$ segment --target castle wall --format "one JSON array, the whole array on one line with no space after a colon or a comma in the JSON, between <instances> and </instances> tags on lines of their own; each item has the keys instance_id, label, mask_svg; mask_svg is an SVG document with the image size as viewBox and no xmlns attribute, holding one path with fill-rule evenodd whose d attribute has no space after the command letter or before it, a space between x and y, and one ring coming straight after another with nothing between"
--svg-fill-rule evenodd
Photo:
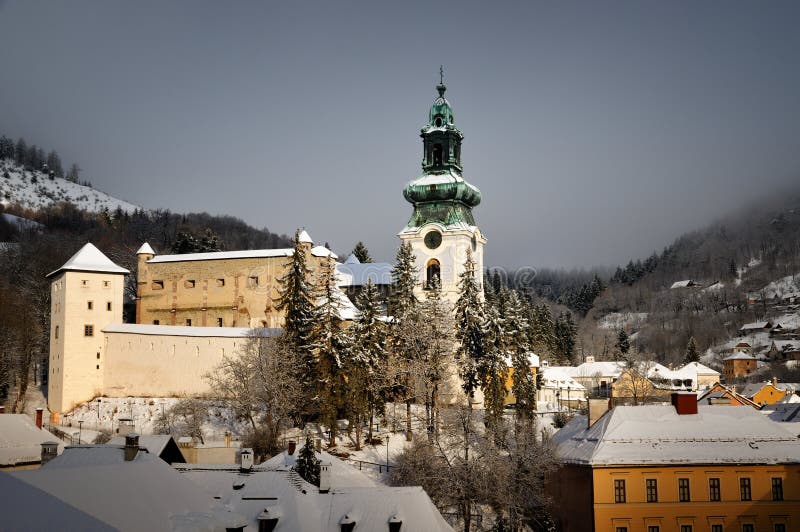
<instances>
[{"instance_id":1,"label":"castle wall","mask_svg":"<svg viewBox=\"0 0 800 532\"><path fill-rule=\"evenodd\" d=\"M108 331L104 333L107 358L102 393L111 397L134 396L194 396L209 393L211 389L205 375L213 371L222 361L224 357L235 354L248 343L247 330L227 328L226 332L234 332L229 336L212 336L219 328L209 328L203 331L191 327L196 335L189 336L169 333L149 334ZM136 329L135 325L120 325L117 329ZM162 329L190 329L185 327L158 327Z\"/></svg>"}]
</instances>

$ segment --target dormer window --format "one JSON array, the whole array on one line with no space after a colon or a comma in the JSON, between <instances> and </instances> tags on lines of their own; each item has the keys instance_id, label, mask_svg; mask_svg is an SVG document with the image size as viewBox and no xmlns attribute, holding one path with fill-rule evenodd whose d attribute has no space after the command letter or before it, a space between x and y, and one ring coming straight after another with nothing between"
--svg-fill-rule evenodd
<instances>
[{"instance_id":1,"label":"dormer window","mask_svg":"<svg viewBox=\"0 0 800 532\"><path fill-rule=\"evenodd\" d=\"M435 126L437 127L441 127L443 122L442 123L442 118L439 116L437 116L435 120Z\"/></svg>"}]
</instances>

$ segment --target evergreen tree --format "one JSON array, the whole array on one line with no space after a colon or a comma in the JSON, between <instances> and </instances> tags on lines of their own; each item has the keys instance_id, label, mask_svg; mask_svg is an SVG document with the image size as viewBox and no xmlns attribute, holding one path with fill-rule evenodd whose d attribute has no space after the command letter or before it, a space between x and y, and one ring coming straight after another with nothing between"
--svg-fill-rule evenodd
<instances>
[{"instance_id":1,"label":"evergreen tree","mask_svg":"<svg viewBox=\"0 0 800 532\"><path fill-rule=\"evenodd\" d=\"M728 270L728 274L731 279L736 279L738 276L738 270L736 262L734 258L731 258L729 263Z\"/></svg>"},{"instance_id":2,"label":"evergreen tree","mask_svg":"<svg viewBox=\"0 0 800 532\"><path fill-rule=\"evenodd\" d=\"M373 261L365 244L360 240L353 249L352 254L358 259L360 263L372 263Z\"/></svg>"},{"instance_id":3,"label":"evergreen tree","mask_svg":"<svg viewBox=\"0 0 800 532\"><path fill-rule=\"evenodd\" d=\"M317 363L313 343L313 334L316 296L309 268L307 266L307 246L300 241L300 230L297 230L294 237L292 256L288 265L288 270L285 275L278 279L279 289L279 296L276 302L276 308L285 312L283 339L290 348L295 349L301 361L298 370L298 379L302 385L307 386L315 382L317 375Z\"/></svg>"},{"instance_id":4,"label":"evergreen tree","mask_svg":"<svg viewBox=\"0 0 800 532\"><path fill-rule=\"evenodd\" d=\"M485 319L480 291L476 278L476 262L473 260L471 250L468 249L463 271L460 275L459 286L460 294L455 306L455 334L458 342L456 351L463 388L468 397L470 406L475 390L481 385L477 370L484 353L484 343L483 324Z\"/></svg>"},{"instance_id":5,"label":"evergreen tree","mask_svg":"<svg viewBox=\"0 0 800 532\"><path fill-rule=\"evenodd\" d=\"M628 335L623 328L620 328L618 332L616 346L618 350L623 357L624 358L630 350L630 343Z\"/></svg>"},{"instance_id":6,"label":"evergreen tree","mask_svg":"<svg viewBox=\"0 0 800 532\"><path fill-rule=\"evenodd\" d=\"M56 151L52 150L47 154L46 163L50 171L52 171L55 176L60 178L63 177L64 173L61 161L59 156Z\"/></svg>"},{"instance_id":7,"label":"evergreen tree","mask_svg":"<svg viewBox=\"0 0 800 532\"><path fill-rule=\"evenodd\" d=\"M391 273L393 282L392 293L389 298L389 312L397 319L401 319L406 312L418 302L414 294L414 290L417 280L417 271L415 265L416 258L413 253L411 244L407 242L403 242L397 252L394 266Z\"/></svg>"},{"instance_id":8,"label":"evergreen tree","mask_svg":"<svg viewBox=\"0 0 800 532\"><path fill-rule=\"evenodd\" d=\"M486 308L486 316L483 334L485 343L484 354L477 368L484 396L485 414L487 428L496 435L500 434L506 392L505 387L507 376L507 366L505 359L507 352L505 343L506 339L504 327L504 321L497 306L493 305Z\"/></svg>"},{"instance_id":9,"label":"evergreen tree","mask_svg":"<svg viewBox=\"0 0 800 532\"><path fill-rule=\"evenodd\" d=\"M690 337L687 346L684 358L683 363L686 364L693 362L700 362L700 356L694 337Z\"/></svg>"},{"instance_id":10,"label":"evergreen tree","mask_svg":"<svg viewBox=\"0 0 800 532\"><path fill-rule=\"evenodd\" d=\"M351 341L347 328L343 327L339 318L340 305L337 298L338 290L334 273L334 262L330 260L323 263L318 284L321 297L315 313L313 333L313 344L316 352L318 363L314 409L319 412L322 420L330 429L330 446L336 446L337 422L344 407L345 397L345 375L343 369L343 361L349 357Z\"/></svg>"},{"instance_id":11,"label":"evergreen tree","mask_svg":"<svg viewBox=\"0 0 800 532\"><path fill-rule=\"evenodd\" d=\"M555 324L553 320L549 306L543 303L534 307L531 311L531 316L529 320L529 330L528 335L532 348L540 355L546 357L552 357L555 353Z\"/></svg>"},{"instance_id":12,"label":"evergreen tree","mask_svg":"<svg viewBox=\"0 0 800 532\"><path fill-rule=\"evenodd\" d=\"M65 178L69 181L74 183L78 183L82 169L75 163L73 163L67 173Z\"/></svg>"},{"instance_id":13,"label":"evergreen tree","mask_svg":"<svg viewBox=\"0 0 800 532\"><path fill-rule=\"evenodd\" d=\"M15 151L14 155L16 163L21 166L25 166L28 154L28 148L26 142L21 136L17 141L15 147Z\"/></svg>"},{"instance_id":14,"label":"evergreen tree","mask_svg":"<svg viewBox=\"0 0 800 532\"><path fill-rule=\"evenodd\" d=\"M319 486L320 482L320 460L316 458L315 450L310 435L307 435L305 444L300 450L294 466L295 471L306 481L312 485Z\"/></svg>"},{"instance_id":15,"label":"evergreen tree","mask_svg":"<svg viewBox=\"0 0 800 532\"><path fill-rule=\"evenodd\" d=\"M202 236L198 237L188 231L179 231L176 236L170 251L174 254L199 253L221 251L221 246L220 239L210 228L206 228ZM126 217L126 212L119 208L115 211L114 220L119 221Z\"/></svg>"},{"instance_id":16,"label":"evergreen tree","mask_svg":"<svg viewBox=\"0 0 800 532\"><path fill-rule=\"evenodd\" d=\"M4 135L0 138L0 159L5 160L10 160L14 158L15 149L13 141L9 138Z\"/></svg>"},{"instance_id":17,"label":"evergreen tree","mask_svg":"<svg viewBox=\"0 0 800 532\"><path fill-rule=\"evenodd\" d=\"M576 339L577 329L570 312L564 312L560 314L555 323L555 343L557 355L561 363L570 363L573 361Z\"/></svg>"},{"instance_id":18,"label":"evergreen tree","mask_svg":"<svg viewBox=\"0 0 800 532\"><path fill-rule=\"evenodd\" d=\"M537 385L531 369L529 357L530 353L530 346L527 333L529 326L527 316L528 312L522 300L516 291L511 291L506 302L504 332L507 337L506 343L510 351L513 370L512 381L512 390L516 403L516 417L518 421L532 421L536 410L536 397Z\"/></svg>"},{"instance_id":19,"label":"evergreen tree","mask_svg":"<svg viewBox=\"0 0 800 532\"><path fill-rule=\"evenodd\" d=\"M372 438L373 419L376 412L382 409L386 401L387 383L385 379L387 358L385 325L378 319L382 315L380 298L376 287L368 280L366 287L358 296L358 303L361 313L352 327L353 345L352 354L346 362L344 371L348 378L348 397L356 431L356 447L360 449L360 428L364 421L370 419L368 441Z\"/></svg>"}]
</instances>

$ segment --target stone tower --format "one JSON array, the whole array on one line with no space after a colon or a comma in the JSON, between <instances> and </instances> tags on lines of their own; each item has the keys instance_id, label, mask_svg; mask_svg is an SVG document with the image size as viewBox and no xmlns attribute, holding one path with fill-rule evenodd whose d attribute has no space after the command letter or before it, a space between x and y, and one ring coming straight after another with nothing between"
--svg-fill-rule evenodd
<instances>
[{"instance_id":1,"label":"stone tower","mask_svg":"<svg viewBox=\"0 0 800 532\"><path fill-rule=\"evenodd\" d=\"M423 145L422 175L406 185L403 193L406 200L413 204L414 210L410 220L398 236L405 242L409 242L416 257L416 264L419 274L416 297L423 298L434 275L440 279L443 298L452 303L457 300L459 276L463 271L468 249L472 250L478 281L482 285L483 259L483 248L486 240L475 223L471 209L481 202L481 194L477 187L470 184L462 178L461 144L464 137L461 131L455 127L453 108L444 96L446 88L442 80L436 88L439 94L429 111L428 122L421 130Z\"/></svg>"},{"instance_id":2,"label":"stone tower","mask_svg":"<svg viewBox=\"0 0 800 532\"><path fill-rule=\"evenodd\" d=\"M51 284L51 319L48 390L48 406L56 421L59 414L71 410L77 403L98 395L102 389L105 365L103 328L111 324L122 323L124 277L129 271L115 264L91 243L87 243L60 268L48 274Z\"/></svg>"}]
</instances>

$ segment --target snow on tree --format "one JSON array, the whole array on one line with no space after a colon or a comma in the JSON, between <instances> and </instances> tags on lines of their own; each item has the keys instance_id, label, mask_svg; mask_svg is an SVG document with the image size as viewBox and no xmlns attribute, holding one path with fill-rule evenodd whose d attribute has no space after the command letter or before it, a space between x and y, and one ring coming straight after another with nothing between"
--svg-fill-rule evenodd
<instances>
[{"instance_id":1,"label":"snow on tree","mask_svg":"<svg viewBox=\"0 0 800 532\"><path fill-rule=\"evenodd\" d=\"M560 363L572 363L574 356L574 350L576 341L577 327L574 323L571 312L562 312L557 319L555 323L555 345L557 357Z\"/></svg>"},{"instance_id":2,"label":"snow on tree","mask_svg":"<svg viewBox=\"0 0 800 532\"><path fill-rule=\"evenodd\" d=\"M516 291L510 291L506 305L505 328L508 349L510 350L513 370L512 381L512 390L516 403L516 420L529 422L534 419L536 408L536 399L537 385L529 360L530 346L526 332L530 329L527 317L527 309Z\"/></svg>"},{"instance_id":3,"label":"snow on tree","mask_svg":"<svg viewBox=\"0 0 800 532\"><path fill-rule=\"evenodd\" d=\"M352 251L352 254L358 259L360 263L369 263L374 262L365 244L360 240L356 245Z\"/></svg>"},{"instance_id":4,"label":"snow on tree","mask_svg":"<svg viewBox=\"0 0 800 532\"><path fill-rule=\"evenodd\" d=\"M344 371L347 376L347 394L351 416L356 429L356 450L360 449L361 439L361 427L365 421L369 421L368 442L372 439L373 420L376 412L382 410L385 403L388 390L387 374L386 327L378 318L382 315L381 303L377 288L369 279L364 290L359 294L357 304L362 311L352 327L353 344L351 354L346 361Z\"/></svg>"},{"instance_id":5,"label":"snow on tree","mask_svg":"<svg viewBox=\"0 0 800 532\"><path fill-rule=\"evenodd\" d=\"M700 355L694 337L690 337L687 346L684 358L683 363L686 364L693 362L700 362Z\"/></svg>"},{"instance_id":6,"label":"snow on tree","mask_svg":"<svg viewBox=\"0 0 800 532\"><path fill-rule=\"evenodd\" d=\"M556 350L555 326L549 306L543 303L532 308L530 313L528 334L531 344L532 349L541 355L548 356L553 356Z\"/></svg>"},{"instance_id":7,"label":"snow on tree","mask_svg":"<svg viewBox=\"0 0 800 532\"><path fill-rule=\"evenodd\" d=\"M501 429L506 391L505 384L507 377L507 366L505 360L507 353L505 326L504 320L499 305L491 305L486 310L486 317L483 330L485 344L483 357L477 368L479 377L484 395L485 417L488 429L494 433L498 433Z\"/></svg>"},{"instance_id":8,"label":"snow on tree","mask_svg":"<svg viewBox=\"0 0 800 532\"><path fill-rule=\"evenodd\" d=\"M344 362L350 355L352 339L347 328L343 327L338 317L340 305L336 296L337 289L334 271L334 262L330 260L323 263L318 281L320 298L316 309L312 337L318 363L315 391L315 409L319 414L322 422L330 428L330 446L336 446L337 420L344 409L346 380L343 368Z\"/></svg>"},{"instance_id":9,"label":"snow on tree","mask_svg":"<svg viewBox=\"0 0 800 532\"><path fill-rule=\"evenodd\" d=\"M391 273L393 282L392 289L392 293L389 298L389 309L392 316L401 319L408 309L416 304L417 300L414 291L417 281L417 270L415 266L416 258L413 253L412 248L409 242L402 243L397 252L394 266Z\"/></svg>"},{"instance_id":10,"label":"snow on tree","mask_svg":"<svg viewBox=\"0 0 800 532\"><path fill-rule=\"evenodd\" d=\"M14 158L15 151L14 142L9 138L4 135L0 138L0 159L5 160L9 160Z\"/></svg>"},{"instance_id":11,"label":"snow on tree","mask_svg":"<svg viewBox=\"0 0 800 532\"><path fill-rule=\"evenodd\" d=\"M306 435L306 442L300 450L294 468L298 475L311 484L317 486L320 484L320 461L316 457L313 443L310 435Z\"/></svg>"},{"instance_id":12,"label":"snow on tree","mask_svg":"<svg viewBox=\"0 0 800 532\"><path fill-rule=\"evenodd\" d=\"M483 327L485 318L480 288L476 279L476 263L472 257L472 251L468 249L463 271L460 275L459 286L460 294L455 306L455 336L458 341L456 354L463 388L468 397L468 403L471 405L475 390L480 387L480 380L477 369L483 359L485 344Z\"/></svg>"},{"instance_id":13,"label":"snow on tree","mask_svg":"<svg viewBox=\"0 0 800 532\"><path fill-rule=\"evenodd\" d=\"M279 296L276 301L276 308L285 312L283 339L286 343L294 348L301 359L297 368L299 380L303 386L312 386L317 378L317 359L314 349L314 323L316 315L315 303L317 299L315 287L311 276L311 272L307 265L306 246L300 240L300 230L296 230L293 245L293 251L286 274L278 279L278 286ZM305 410L310 408L311 396Z\"/></svg>"},{"instance_id":14,"label":"snow on tree","mask_svg":"<svg viewBox=\"0 0 800 532\"><path fill-rule=\"evenodd\" d=\"M629 352L630 348L630 341L628 335L623 328L620 328L618 332L616 346L618 350L623 357Z\"/></svg>"}]
</instances>

